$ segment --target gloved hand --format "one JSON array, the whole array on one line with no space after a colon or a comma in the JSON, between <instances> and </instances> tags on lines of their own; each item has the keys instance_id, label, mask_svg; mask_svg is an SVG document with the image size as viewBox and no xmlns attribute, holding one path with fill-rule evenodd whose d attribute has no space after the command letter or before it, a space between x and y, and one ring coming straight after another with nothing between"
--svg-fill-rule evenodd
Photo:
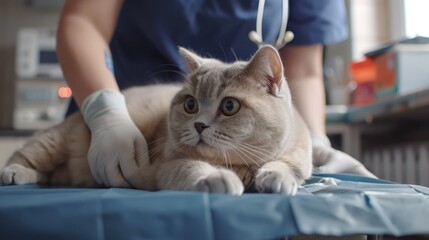
<instances>
[{"instance_id":1,"label":"gloved hand","mask_svg":"<svg viewBox=\"0 0 429 240\"><path fill-rule=\"evenodd\" d=\"M349 155L341 151L332 148L329 140L326 135L322 134L312 131L311 133L313 149L313 162L316 167L316 171L320 173L349 173L369 177L374 178L378 178L365 168L363 164Z\"/></svg>"},{"instance_id":2,"label":"gloved hand","mask_svg":"<svg viewBox=\"0 0 429 240\"><path fill-rule=\"evenodd\" d=\"M82 113L85 121L91 132L91 141L88 156L89 165L92 175L97 183L112 187L138 187L142 180L139 177L139 166L144 166L143 161L149 161L147 143L144 137L132 120L128 112L124 96L120 92L109 89L105 89L96 92L88 96L85 100L82 107Z\"/></svg>"}]
</instances>

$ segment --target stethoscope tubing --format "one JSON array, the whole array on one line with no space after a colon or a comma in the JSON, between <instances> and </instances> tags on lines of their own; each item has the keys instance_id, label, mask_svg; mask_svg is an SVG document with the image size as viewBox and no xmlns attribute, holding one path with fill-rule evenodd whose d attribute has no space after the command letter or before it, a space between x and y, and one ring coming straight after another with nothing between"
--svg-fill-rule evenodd
<instances>
[{"instance_id":1,"label":"stethoscope tubing","mask_svg":"<svg viewBox=\"0 0 429 240\"><path fill-rule=\"evenodd\" d=\"M278 36L276 42L271 44L277 49L279 49L286 45L289 42L293 40L293 33L289 31L286 31L289 14L289 0L282 0L282 21ZM259 0L257 13L256 20L256 31L251 31L248 36L250 40L259 46L261 46L269 43L264 42L263 37L262 27L263 19L265 4L265 0Z\"/></svg>"}]
</instances>

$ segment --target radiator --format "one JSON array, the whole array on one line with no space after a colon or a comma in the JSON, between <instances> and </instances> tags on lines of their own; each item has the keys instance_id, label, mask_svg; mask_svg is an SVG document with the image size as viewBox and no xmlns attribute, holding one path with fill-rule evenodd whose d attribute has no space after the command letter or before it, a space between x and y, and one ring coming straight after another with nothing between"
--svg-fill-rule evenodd
<instances>
[{"instance_id":1,"label":"radiator","mask_svg":"<svg viewBox=\"0 0 429 240\"><path fill-rule=\"evenodd\" d=\"M368 169L380 178L394 181L399 183L414 184L426 186L429 186L429 143L415 143L413 144L408 144L392 146L378 149L367 150L363 151L363 163Z\"/></svg>"}]
</instances>

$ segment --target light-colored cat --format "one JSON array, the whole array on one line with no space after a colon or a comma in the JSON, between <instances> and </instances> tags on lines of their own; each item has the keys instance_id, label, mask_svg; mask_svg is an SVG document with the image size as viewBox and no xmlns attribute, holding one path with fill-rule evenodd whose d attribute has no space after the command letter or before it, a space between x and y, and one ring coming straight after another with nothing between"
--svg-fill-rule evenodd
<instances>
[{"instance_id":1,"label":"light-colored cat","mask_svg":"<svg viewBox=\"0 0 429 240\"><path fill-rule=\"evenodd\" d=\"M145 137L148 143L150 161L144 162L139 175L142 179L141 184L133 187L150 190L166 189L217 192L240 194L246 189L254 189L260 192L269 192L295 194L298 188L312 173L312 156L310 135L303 121L293 106L287 83L284 78L282 63L276 49L265 45L247 62L239 61L229 64L213 59L203 58L183 48L179 50L188 66L189 72L182 86L174 85L157 85L131 88L123 92L126 97L128 109L133 120ZM90 140L90 133L79 113L75 113L66 119L62 124L38 133L22 148L15 152L1 174L0 181L4 184L20 184L33 183L92 187L97 185L91 175L86 156L88 152Z\"/></svg>"}]
</instances>

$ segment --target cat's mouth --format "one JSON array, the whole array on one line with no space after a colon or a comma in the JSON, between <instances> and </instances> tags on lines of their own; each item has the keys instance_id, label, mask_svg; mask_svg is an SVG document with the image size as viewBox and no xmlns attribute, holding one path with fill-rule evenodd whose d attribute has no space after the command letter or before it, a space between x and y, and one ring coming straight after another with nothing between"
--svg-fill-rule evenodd
<instances>
[{"instance_id":1,"label":"cat's mouth","mask_svg":"<svg viewBox=\"0 0 429 240\"><path fill-rule=\"evenodd\" d=\"M194 146L199 150L205 151L204 152L209 150L212 151L215 149L212 145L208 143L201 138L200 138L196 145Z\"/></svg>"},{"instance_id":2,"label":"cat's mouth","mask_svg":"<svg viewBox=\"0 0 429 240\"><path fill-rule=\"evenodd\" d=\"M200 138L196 145L198 148L198 146L202 146L206 147L207 145L207 147L211 146L207 143L201 138Z\"/></svg>"},{"instance_id":3,"label":"cat's mouth","mask_svg":"<svg viewBox=\"0 0 429 240\"><path fill-rule=\"evenodd\" d=\"M214 147L202 139L200 138L196 145L195 144L195 149L201 154L205 157L209 158L213 158L213 157L217 156L218 152Z\"/></svg>"}]
</instances>

